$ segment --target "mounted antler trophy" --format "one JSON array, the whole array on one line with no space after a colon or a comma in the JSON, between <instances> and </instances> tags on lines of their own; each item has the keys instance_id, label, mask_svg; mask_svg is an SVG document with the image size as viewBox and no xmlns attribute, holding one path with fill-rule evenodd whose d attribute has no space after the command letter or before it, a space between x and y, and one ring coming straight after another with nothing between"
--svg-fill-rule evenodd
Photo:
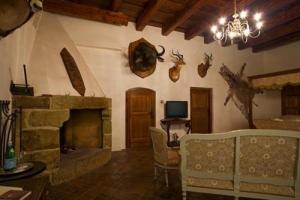
<instances>
[{"instance_id":1,"label":"mounted antler trophy","mask_svg":"<svg viewBox=\"0 0 300 200\"><path fill-rule=\"evenodd\" d=\"M201 75L199 76L203 78L206 76L208 69L211 67L211 63L213 59L212 54L209 55L205 53L204 56L204 63L202 63L199 65L198 66L198 74Z\"/></svg>"},{"instance_id":2,"label":"mounted antler trophy","mask_svg":"<svg viewBox=\"0 0 300 200\"><path fill-rule=\"evenodd\" d=\"M42 9L42 4L41 0L0 0L0 38L6 36L14 30L24 24L30 19L34 12L36 12Z\"/></svg>"},{"instance_id":3,"label":"mounted antler trophy","mask_svg":"<svg viewBox=\"0 0 300 200\"><path fill-rule=\"evenodd\" d=\"M173 50L172 51L171 57L173 58L172 62L173 61L175 65L171 68L169 70L169 78L174 82L178 81L180 77L181 65L185 65L186 64L183 59L183 55L178 52L178 49L176 53L175 54Z\"/></svg>"},{"instance_id":4,"label":"mounted antler trophy","mask_svg":"<svg viewBox=\"0 0 300 200\"><path fill-rule=\"evenodd\" d=\"M130 43L129 48L129 64L132 72L139 76L139 77L144 78L150 75L155 71L156 65L156 61L164 62L164 60L162 57L165 52L165 50L163 46L159 45L162 49L160 53L156 50L155 46L151 44L147 41L145 39L141 38L141 39L134 42Z\"/></svg>"}]
</instances>

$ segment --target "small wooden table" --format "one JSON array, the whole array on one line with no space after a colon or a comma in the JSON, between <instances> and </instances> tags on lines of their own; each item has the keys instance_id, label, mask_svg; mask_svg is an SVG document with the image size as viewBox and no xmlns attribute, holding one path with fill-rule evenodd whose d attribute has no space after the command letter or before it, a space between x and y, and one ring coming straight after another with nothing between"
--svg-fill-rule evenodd
<instances>
[{"instance_id":1,"label":"small wooden table","mask_svg":"<svg viewBox=\"0 0 300 200\"><path fill-rule=\"evenodd\" d=\"M26 200L46 200L47 198L47 194L48 190L47 190L49 183L49 177L47 176L42 177L38 178L34 178L34 176L40 173L46 169L46 164L42 162L37 161L33 161L34 167L30 170L29 171L13 175L4 176L0 177L0 185L6 186L19 187L23 188L23 190L27 190L32 192L31 195L26 198Z\"/></svg>"},{"instance_id":2,"label":"small wooden table","mask_svg":"<svg viewBox=\"0 0 300 200\"><path fill-rule=\"evenodd\" d=\"M42 162L36 161L32 161L33 165L34 165L33 168L27 171L20 173L12 175L10 175L0 176L0 184L4 182L6 182L21 179L28 178L36 175L42 172L46 169L46 164Z\"/></svg>"},{"instance_id":3,"label":"small wooden table","mask_svg":"<svg viewBox=\"0 0 300 200\"><path fill-rule=\"evenodd\" d=\"M168 136L167 139L168 137L167 145L170 147L175 147L180 145L179 141L170 141L170 129L171 125L177 124L176 125L180 124L184 124L187 129L186 132L186 134L189 134L191 130L191 120L187 119L184 119L176 118L174 119L162 119L161 121L161 125L163 129L167 132Z\"/></svg>"},{"instance_id":4,"label":"small wooden table","mask_svg":"<svg viewBox=\"0 0 300 200\"><path fill-rule=\"evenodd\" d=\"M0 185L16 187L20 187L24 189L23 190L31 191L32 192L31 195L26 198L26 200L46 200L47 198L48 189L49 183L49 177L47 176L43 177L37 178L32 178L24 179L13 181L2 183Z\"/></svg>"}]
</instances>

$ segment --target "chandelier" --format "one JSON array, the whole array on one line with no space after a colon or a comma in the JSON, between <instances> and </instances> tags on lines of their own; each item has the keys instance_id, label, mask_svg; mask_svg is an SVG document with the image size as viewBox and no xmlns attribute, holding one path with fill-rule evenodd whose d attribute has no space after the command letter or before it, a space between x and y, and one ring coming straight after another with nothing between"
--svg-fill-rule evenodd
<instances>
[{"instance_id":1,"label":"chandelier","mask_svg":"<svg viewBox=\"0 0 300 200\"><path fill-rule=\"evenodd\" d=\"M211 31L213 34L213 38L218 41L222 41L222 40L226 43L229 37L232 43L234 39L239 39L243 41L245 43L247 42L249 37L251 38L255 38L259 37L260 33L260 31L263 25L263 21L261 21L262 17L262 13L255 13L253 16L253 21L254 23L251 22L252 28L249 24L248 19L247 21L248 15L248 11L244 10L239 13L237 13L237 7L236 0L234 0L234 14L232 15L232 19L227 22L227 17L221 17L218 21L218 25L214 25L211 27Z\"/></svg>"}]
</instances>

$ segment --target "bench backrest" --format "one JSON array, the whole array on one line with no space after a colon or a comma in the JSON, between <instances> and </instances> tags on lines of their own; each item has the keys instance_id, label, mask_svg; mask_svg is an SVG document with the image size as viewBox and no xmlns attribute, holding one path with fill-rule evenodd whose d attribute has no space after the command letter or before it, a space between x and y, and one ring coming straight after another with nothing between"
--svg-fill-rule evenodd
<instances>
[{"instance_id":1,"label":"bench backrest","mask_svg":"<svg viewBox=\"0 0 300 200\"><path fill-rule=\"evenodd\" d=\"M183 180L187 177L191 176L206 179L212 179L232 181L234 186L234 190L239 190L241 182L248 183L269 184L281 186L286 186L295 188L296 197L298 196L300 172L299 155L299 144L300 132L280 130L242 130L225 133L215 134L192 134L184 136L181 140L180 149L182 158L181 165L181 169Z\"/></svg>"}]
</instances>

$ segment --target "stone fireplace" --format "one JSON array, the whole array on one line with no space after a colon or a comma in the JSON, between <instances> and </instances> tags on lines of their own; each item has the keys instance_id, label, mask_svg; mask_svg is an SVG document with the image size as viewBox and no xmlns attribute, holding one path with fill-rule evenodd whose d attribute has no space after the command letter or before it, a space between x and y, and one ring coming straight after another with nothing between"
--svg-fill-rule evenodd
<instances>
[{"instance_id":1,"label":"stone fireplace","mask_svg":"<svg viewBox=\"0 0 300 200\"><path fill-rule=\"evenodd\" d=\"M13 96L13 108L22 108L21 123L17 124L22 127L22 132L18 131L16 139L17 144L17 153L21 149L24 154L24 160L43 161L47 166L47 170L42 174L49 175L52 184L58 184L70 180L87 172L101 166L111 159L111 99L102 97L59 96L39 96L35 97L21 96Z\"/></svg>"}]
</instances>

